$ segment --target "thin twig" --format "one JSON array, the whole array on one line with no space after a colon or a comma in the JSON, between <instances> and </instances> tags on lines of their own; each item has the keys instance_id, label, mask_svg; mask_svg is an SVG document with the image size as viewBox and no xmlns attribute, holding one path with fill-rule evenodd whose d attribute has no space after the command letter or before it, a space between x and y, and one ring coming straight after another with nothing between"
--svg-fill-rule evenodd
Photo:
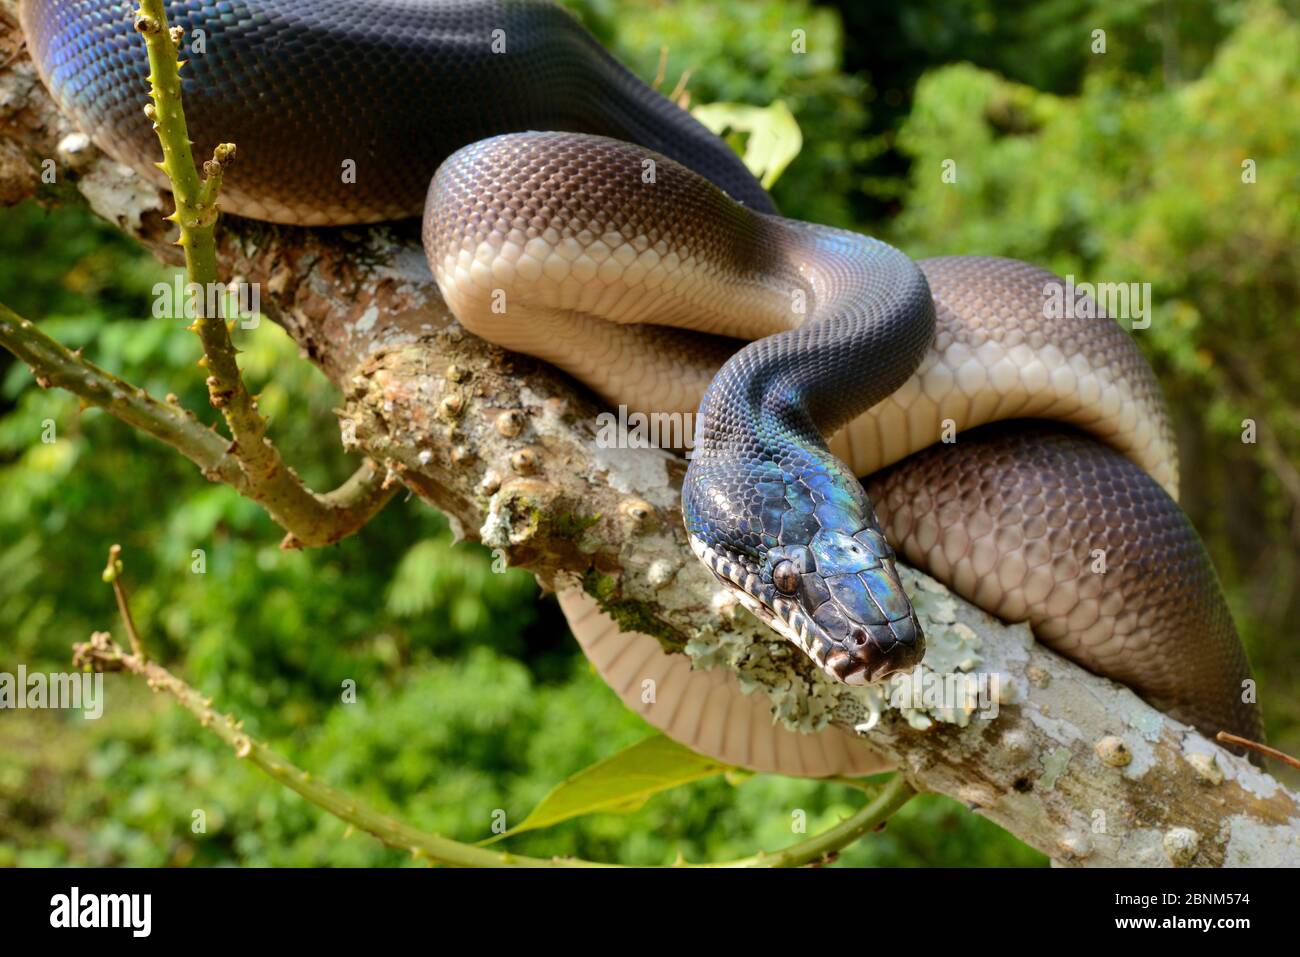
<instances>
[{"instance_id":1,"label":"thin twig","mask_svg":"<svg viewBox=\"0 0 1300 957\"><path fill-rule=\"evenodd\" d=\"M411 853L414 858L456 866L570 867L591 865L575 860L546 860L490 851L420 831L381 813L350 796L316 781L310 774L298 768L243 731L242 724L231 715L219 713L199 693L159 665L122 651L106 633L101 632L74 648L74 664L105 670L124 670L144 678L154 691L166 691L197 718L202 725L233 748L238 758L245 759L310 802L397 849Z\"/></svg>"},{"instance_id":2,"label":"thin twig","mask_svg":"<svg viewBox=\"0 0 1300 957\"><path fill-rule=\"evenodd\" d=\"M74 665L106 671L124 670L144 678L152 690L167 692L196 717L201 724L233 748L238 758L245 759L313 804L389 846L430 862L462 867L599 867L618 866L571 858L544 859L494 851L421 831L379 812L350 795L321 783L242 730L242 722L213 709L211 701L161 666L136 653L126 654L105 632L97 632L85 643L74 645ZM818 835L777 852L762 852L737 860L718 863L694 864L679 860L670 866L718 868L774 867L787 868L832 862L839 851L876 829L916 792L901 775L895 775L873 801L845 820Z\"/></svg>"},{"instance_id":3,"label":"thin twig","mask_svg":"<svg viewBox=\"0 0 1300 957\"><path fill-rule=\"evenodd\" d=\"M158 165L169 179L176 208L168 219L177 224L191 288L199 290L192 303L197 317L192 328L200 337L204 354L201 363L208 371L209 400L222 414L233 438L229 449L247 480L249 496L264 506L288 532L286 547L331 543L356 529L351 527L338 534L348 520L369 517L387 502L394 490L372 481L349 491L351 499L343 509L313 493L284 462L268 435L268 424L242 379L234 346L218 300L210 315L206 293L218 284L215 231L219 216L218 199L224 171L235 159L236 144L220 143L204 166L201 178L195 164L181 97L179 45L184 38L180 28L169 28L163 0L140 0L134 24L147 46L150 69L150 102L145 110L158 136L164 158Z\"/></svg>"},{"instance_id":4,"label":"thin twig","mask_svg":"<svg viewBox=\"0 0 1300 957\"><path fill-rule=\"evenodd\" d=\"M659 52L658 66L654 80L651 86L657 91L665 80L669 51L668 46L662 45Z\"/></svg>"},{"instance_id":5,"label":"thin twig","mask_svg":"<svg viewBox=\"0 0 1300 957\"><path fill-rule=\"evenodd\" d=\"M107 564L102 574L101 579L112 586L119 611L134 655L143 661L146 657L142 644L139 638L125 590L121 580L124 567L121 557L121 545L115 544L110 547Z\"/></svg>"},{"instance_id":6,"label":"thin twig","mask_svg":"<svg viewBox=\"0 0 1300 957\"><path fill-rule=\"evenodd\" d=\"M289 530L284 548L316 547L335 543L358 530L392 498L398 487L386 483L387 470L367 460L336 490L322 494L310 493L315 503L309 514L290 514L281 510L279 501L251 482L226 440L169 397L165 403L151 396L148 392L103 369L49 337L34 324L0 303L0 345L28 365L41 388L58 387L79 397L85 405L94 406L175 449L199 467L206 478L230 485L240 494L261 504L278 524Z\"/></svg>"},{"instance_id":7,"label":"thin twig","mask_svg":"<svg viewBox=\"0 0 1300 957\"><path fill-rule=\"evenodd\" d=\"M1221 742L1241 746L1266 756L1274 758L1292 767L1300 769L1300 760L1282 751L1252 740L1225 731L1221 731L1216 734L1216 739Z\"/></svg>"},{"instance_id":8,"label":"thin twig","mask_svg":"<svg viewBox=\"0 0 1300 957\"><path fill-rule=\"evenodd\" d=\"M317 806L388 845L430 862L462 867L593 867L616 866L569 858L543 859L490 850L424 832L383 814L351 796L319 782L243 731L243 724L233 716L215 711L210 700L144 655L121 579L123 568L120 545L112 545L103 578L113 585L132 650L128 655L104 632L95 632L88 642L73 645L74 666L102 671L126 671L143 677L154 692L166 691L195 716L201 724L232 747L235 753ZM777 852L761 852L746 858L715 864L691 864L679 859L673 867L795 867L832 862L839 851L879 826L916 792L901 775L896 775L865 807L826 831Z\"/></svg>"},{"instance_id":9,"label":"thin twig","mask_svg":"<svg viewBox=\"0 0 1300 957\"><path fill-rule=\"evenodd\" d=\"M170 401L162 403L142 389L101 368L43 333L35 324L0 303L0 344L29 366L38 385L43 388L59 388L78 396L84 405L98 407L136 429L150 435L179 452L196 464L208 479L229 484L242 494L249 494L248 484L235 458L228 453L228 441L199 421L193 413Z\"/></svg>"},{"instance_id":10,"label":"thin twig","mask_svg":"<svg viewBox=\"0 0 1300 957\"><path fill-rule=\"evenodd\" d=\"M807 840L775 853L760 852L754 856L726 863L693 865L701 867L721 868L774 867L785 868L830 863L834 861L841 849L850 845L869 832L881 829L890 817L917 793L902 774L896 773L880 791L872 801L848 818Z\"/></svg>"},{"instance_id":11,"label":"thin twig","mask_svg":"<svg viewBox=\"0 0 1300 957\"><path fill-rule=\"evenodd\" d=\"M677 85L667 98L685 110L689 105L689 94L687 90L688 84L693 72L693 68L686 68L680 76Z\"/></svg>"}]
</instances>

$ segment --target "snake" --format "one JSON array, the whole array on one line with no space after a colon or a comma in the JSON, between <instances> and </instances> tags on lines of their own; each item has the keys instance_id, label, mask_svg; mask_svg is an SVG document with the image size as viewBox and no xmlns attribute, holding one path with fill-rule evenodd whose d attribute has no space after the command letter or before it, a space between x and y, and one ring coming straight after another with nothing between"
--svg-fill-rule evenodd
<instances>
[{"instance_id":1,"label":"snake","mask_svg":"<svg viewBox=\"0 0 1300 957\"><path fill-rule=\"evenodd\" d=\"M184 33L183 97L197 154L234 140L240 156L223 180L222 210L241 217L312 227L419 218L428 264L449 311L472 334L555 365L613 407L696 416L695 439L680 495L689 546L723 590L796 647L827 681L875 685L923 661L926 636L896 567L900 557L1004 622L1028 622L1037 641L1208 735L1223 730L1260 740L1262 716L1245 688L1252 674L1208 552L1177 502L1179 457L1159 384L1129 332L1096 309L1050 316L1043 298L1058 276L1029 263L992 257L948 256L916 261L876 237L785 218L735 151L688 112L625 69L566 9L538 0L166 0L167 20ZM877 771L889 762L835 725L805 734L788 729L726 669L696 670L649 635L623 630L590 596L569 588L559 600L577 639L603 678L650 723L703 754L755 770L814 776ZM142 109L149 68L130 0L21 0L20 19L39 75L59 107L109 155L164 188L155 134ZM647 676L659 685L653 704L639 693Z\"/></svg>"}]
</instances>

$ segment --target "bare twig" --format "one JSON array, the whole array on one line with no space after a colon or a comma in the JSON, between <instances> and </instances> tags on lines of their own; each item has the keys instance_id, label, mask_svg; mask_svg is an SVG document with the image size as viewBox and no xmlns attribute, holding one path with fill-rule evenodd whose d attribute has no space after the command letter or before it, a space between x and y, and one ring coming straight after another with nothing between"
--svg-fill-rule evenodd
<instances>
[{"instance_id":1,"label":"bare twig","mask_svg":"<svg viewBox=\"0 0 1300 957\"><path fill-rule=\"evenodd\" d=\"M141 660L145 660L146 656L136 628L122 580L122 575L124 568L121 558L121 546L115 543L110 549L106 566L101 576L103 581L110 584L113 590L118 608L133 654Z\"/></svg>"},{"instance_id":2,"label":"bare twig","mask_svg":"<svg viewBox=\"0 0 1300 957\"><path fill-rule=\"evenodd\" d=\"M653 81L651 85L653 89L658 90L665 80L666 76L666 70L669 54L669 47L663 44L660 48L657 70Z\"/></svg>"},{"instance_id":3,"label":"bare twig","mask_svg":"<svg viewBox=\"0 0 1300 957\"><path fill-rule=\"evenodd\" d=\"M688 107L689 101L688 84L693 72L693 68L685 68L682 73L676 85L668 97L672 102L676 103L684 109Z\"/></svg>"},{"instance_id":4,"label":"bare twig","mask_svg":"<svg viewBox=\"0 0 1300 957\"><path fill-rule=\"evenodd\" d=\"M346 794L321 783L243 731L241 721L213 709L210 701L158 664L145 660L141 655L124 653L106 633L100 632L74 648L74 665L102 670L124 670L144 678L154 692L165 691L189 711L207 729L233 748L237 757L245 759L310 802L393 847L430 862L467 867L557 867L586 866L586 862L531 858L483 849L422 832L385 815Z\"/></svg>"},{"instance_id":5,"label":"bare twig","mask_svg":"<svg viewBox=\"0 0 1300 957\"><path fill-rule=\"evenodd\" d=\"M1276 759L1292 767L1300 769L1300 760L1282 751L1252 740L1225 731L1221 731L1216 734L1216 739L1222 742L1239 746L1252 750L1262 755Z\"/></svg>"},{"instance_id":6,"label":"bare twig","mask_svg":"<svg viewBox=\"0 0 1300 957\"><path fill-rule=\"evenodd\" d=\"M889 817L910 800L917 793L902 774L895 774L865 807L821 834L784 850L773 853L760 852L754 856L730 862L694 866L714 868L777 867L787 868L832 863L840 851L866 834L883 829Z\"/></svg>"},{"instance_id":7,"label":"bare twig","mask_svg":"<svg viewBox=\"0 0 1300 957\"><path fill-rule=\"evenodd\" d=\"M73 646L74 666L102 671L126 671L143 677L154 692L166 691L199 720L200 724L232 747L235 753L320 808L391 846L430 862L462 867L599 867L607 865L571 858L542 859L489 850L418 830L380 812L353 797L320 782L243 731L242 721L213 709L212 702L158 664L146 659L121 580L123 568L120 545L111 546L103 580L112 583L132 650L125 654L106 631L94 633L89 641ZM840 850L879 827L916 793L902 775L896 775L861 810L823 832L777 852L761 852L746 858L714 864L690 864L679 858L674 867L795 867L832 862Z\"/></svg>"},{"instance_id":8,"label":"bare twig","mask_svg":"<svg viewBox=\"0 0 1300 957\"><path fill-rule=\"evenodd\" d=\"M397 487L386 481L388 471L367 459L344 484L332 492L312 495L314 504L310 511L291 514L281 511L279 499L254 485L231 450L231 444L174 401L161 402L142 389L101 368L43 333L36 325L0 303L0 345L29 365L38 384L44 388L59 387L79 397L85 405L98 407L127 424L167 444L195 463L208 479L230 485L243 495L261 503L280 526L290 529L283 547L311 547L332 544L358 530L391 499Z\"/></svg>"},{"instance_id":9,"label":"bare twig","mask_svg":"<svg viewBox=\"0 0 1300 957\"><path fill-rule=\"evenodd\" d=\"M198 421L193 413L172 402L160 402L145 391L110 373L46 335L33 323L0 304L0 344L29 366L38 385L44 388L60 388L79 397L84 405L98 407L131 426L165 443L195 463L210 480L225 482L247 495L247 482L233 456L228 453L228 441Z\"/></svg>"}]
</instances>

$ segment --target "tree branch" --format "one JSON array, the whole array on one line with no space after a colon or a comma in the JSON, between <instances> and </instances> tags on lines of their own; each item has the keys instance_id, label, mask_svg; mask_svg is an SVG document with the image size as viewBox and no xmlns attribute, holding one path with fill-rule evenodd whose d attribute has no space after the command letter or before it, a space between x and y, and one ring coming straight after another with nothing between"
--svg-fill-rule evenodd
<instances>
[{"instance_id":1,"label":"tree branch","mask_svg":"<svg viewBox=\"0 0 1300 957\"><path fill-rule=\"evenodd\" d=\"M1267 775L1145 704L1125 689L1084 671L1036 644L1025 626L1005 626L916 573L904 573L941 670L997 677L997 718L979 718L976 708L892 707L877 690L830 685L793 650L728 601L689 551L677 505L684 464L669 453L646 449L604 449L596 442L598 405L559 373L533 360L506 353L465 333L444 310L411 225L318 232L227 219L216 249L226 274L264 283L273 316L344 393L343 441L392 471L425 501L447 514L460 535L478 538L552 587L582 586L626 626L652 633L702 666L727 667L772 699L783 721L795 727L874 725L865 738L898 763L914 786L951 795L1062 863L1090 865L1275 865L1300 863L1300 798ZM174 262L158 192L90 148L67 149L71 129L54 109L25 58L17 55L0 75L0 196L66 200L71 190L42 185L33 173L47 157L93 208L166 261ZM0 63L15 46L16 26L0 23Z\"/></svg>"},{"instance_id":2,"label":"tree branch","mask_svg":"<svg viewBox=\"0 0 1300 957\"><path fill-rule=\"evenodd\" d=\"M540 859L471 845L419 830L383 814L372 807L313 778L243 730L242 721L213 709L212 702L161 666L147 658L139 638L122 582L121 547L112 545L103 577L114 589L120 615L132 649L129 654L122 651L107 632L94 632L89 641L73 645L73 666L101 672L123 670L143 678L154 693L166 691L203 726L268 776L341 820L376 837L390 847L410 853L415 859L461 867L592 867L615 866L571 858ZM879 790L855 785L873 798L855 813L821 833L774 852L760 852L744 858L715 863L691 864L680 858L671 867L734 868L785 868L824 864L834 859L841 850L886 823L916 792L901 774L896 774Z\"/></svg>"},{"instance_id":3,"label":"tree branch","mask_svg":"<svg viewBox=\"0 0 1300 957\"><path fill-rule=\"evenodd\" d=\"M273 487L253 485L237 457L231 451L231 443L169 397L165 402L103 369L47 336L34 324L0 303L0 345L28 365L41 388L61 388L79 397L84 405L96 407L175 449L199 467L205 478L231 485L244 496L259 502L279 524L292 529L281 543L284 548L329 545L357 531L392 498L396 485L387 482L387 471L367 460L338 489L319 495L299 486L313 500L310 508L287 512L281 509Z\"/></svg>"},{"instance_id":4,"label":"tree branch","mask_svg":"<svg viewBox=\"0 0 1300 957\"><path fill-rule=\"evenodd\" d=\"M388 846L411 854L417 860L459 867L561 868L619 866L572 858L537 858L467 844L417 829L319 781L244 731L241 720L219 712L199 692L137 651L128 654L118 647L107 632L98 632L74 647L74 665L100 671L124 670L144 679L154 693L165 692L195 717L203 727L231 747L238 758L246 760L280 784L350 825L371 835ZM879 827L916 793L902 775L895 775L859 811L818 835L780 850L717 863L691 863L680 860L669 866L680 868L786 868L819 865L834 859L838 852Z\"/></svg>"}]
</instances>

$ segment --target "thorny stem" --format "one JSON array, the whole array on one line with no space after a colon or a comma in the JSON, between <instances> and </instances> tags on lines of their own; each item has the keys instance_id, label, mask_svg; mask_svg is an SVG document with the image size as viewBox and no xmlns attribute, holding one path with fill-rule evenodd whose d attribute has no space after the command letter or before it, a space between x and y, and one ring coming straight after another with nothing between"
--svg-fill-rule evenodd
<instances>
[{"instance_id":1,"label":"thorny stem","mask_svg":"<svg viewBox=\"0 0 1300 957\"><path fill-rule=\"evenodd\" d=\"M168 219L177 224L191 288L201 290L192 303L197 317L193 327L202 342L210 401L222 414L233 438L230 450L247 480L249 496L263 505L288 532L284 547L328 544L355 530L355 526L336 533L337 504L311 492L285 463L267 435L268 425L242 379L229 329L219 307L208 316L205 290L213 289L218 280L215 229L219 214L217 202L224 170L235 158L236 145L228 143L216 146L212 159L204 163L204 177L196 169L182 104L179 49L183 36L181 28L168 28L163 0L140 0L134 25L148 47L151 104L146 107L162 148L163 160L157 164L171 183L176 209ZM367 486L371 493L364 519L386 503L395 489L382 482L382 475Z\"/></svg>"},{"instance_id":2,"label":"thorny stem","mask_svg":"<svg viewBox=\"0 0 1300 957\"><path fill-rule=\"evenodd\" d=\"M199 720L200 724L233 748L237 757L246 760L305 799L355 827L371 834L387 845L430 862L466 867L559 867L584 866L585 862L531 858L482 849L418 830L385 815L346 794L320 782L244 732L241 723L231 715L219 713L211 707L211 702L164 668L135 654L124 653L105 632L96 632L88 642L74 646L74 664L102 670L125 670L144 678L154 692L166 691Z\"/></svg>"},{"instance_id":3,"label":"thorny stem","mask_svg":"<svg viewBox=\"0 0 1300 957\"><path fill-rule=\"evenodd\" d=\"M234 458L227 451L228 442L173 401L161 402L143 390L108 372L49 337L34 324L0 303L0 344L30 367L38 385L43 388L60 388L77 396L84 406L98 407L127 424L158 439L194 462L210 480L228 483L242 494L248 494L247 482Z\"/></svg>"},{"instance_id":4,"label":"thorny stem","mask_svg":"<svg viewBox=\"0 0 1300 957\"><path fill-rule=\"evenodd\" d=\"M325 785L243 731L242 721L213 709L211 701L158 664L146 659L137 635L126 594L120 583L123 568L120 545L113 545L103 577L114 585L120 611L133 651L127 654L104 632L95 632L88 642L73 645L73 666L105 672L123 670L144 678L153 692L166 691L199 720L200 724L233 748L236 754L325 811L390 846L430 863L461 867L603 867L618 866L570 858L543 859L490 850L418 830L380 812L344 792ZM722 868L769 867L795 867L832 862L839 851L882 824L916 792L901 775L895 775L866 807L822 833L784 849L717 864L692 864L679 860L672 866Z\"/></svg>"}]
</instances>

